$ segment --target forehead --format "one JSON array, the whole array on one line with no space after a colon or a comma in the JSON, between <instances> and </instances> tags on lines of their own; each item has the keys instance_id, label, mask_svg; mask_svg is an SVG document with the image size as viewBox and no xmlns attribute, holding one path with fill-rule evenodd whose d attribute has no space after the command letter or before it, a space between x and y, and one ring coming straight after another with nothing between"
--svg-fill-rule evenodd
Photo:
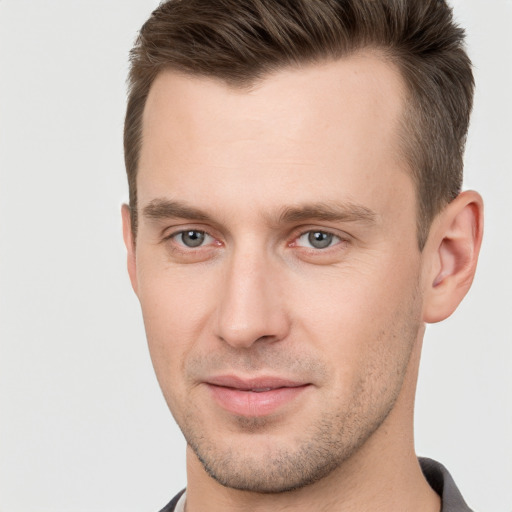
<instances>
[{"instance_id":1,"label":"forehead","mask_svg":"<svg viewBox=\"0 0 512 512\"><path fill-rule=\"evenodd\" d=\"M184 75L173 71L164 71L156 78L149 95L143 117L143 139L137 184L139 205L165 195L191 195L204 201L220 181L224 186L219 192L242 194L252 204L260 202L263 193L269 202L275 190L276 201L286 192L287 197L299 201L311 201L311 196L325 195L330 190L345 190L349 196L361 190L378 192L381 182L405 168L405 162L399 147L399 128L406 89L396 68L377 55L366 53L346 58L297 68L284 69L269 75L249 89L230 87L218 80ZM330 202L334 197L319 197ZM352 191L349 182L355 187Z\"/></svg>"}]
</instances>

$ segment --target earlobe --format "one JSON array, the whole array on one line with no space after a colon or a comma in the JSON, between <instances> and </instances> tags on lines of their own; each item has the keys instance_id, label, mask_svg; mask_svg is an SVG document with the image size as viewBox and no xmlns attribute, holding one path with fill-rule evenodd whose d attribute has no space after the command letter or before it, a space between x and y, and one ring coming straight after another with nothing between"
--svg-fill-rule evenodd
<instances>
[{"instance_id":1,"label":"earlobe","mask_svg":"<svg viewBox=\"0 0 512 512\"><path fill-rule=\"evenodd\" d=\"M127 268L133 290L137 295L137 281L135 247L135 242L132 229L131 222L130 208L127 204L123 204L121 209L123 230L123 237L127 252Z\"/></svg>"},{"instance_id":2,"label":"earlobe","mask_svg":"<svg viewBox=\"0 0 512 512\"><path fill-rule=\"evenodd\" d=\"M423 316L424 321L428 323L434 323L445 319L453 313L468 291L473 281L483 234L483 202L481 197L477 192L467 191L460 194L438 216L432 226L425 250L425 257L430 259L429 270L425 276L425 290Z\"/></svg>"}]
</instances>

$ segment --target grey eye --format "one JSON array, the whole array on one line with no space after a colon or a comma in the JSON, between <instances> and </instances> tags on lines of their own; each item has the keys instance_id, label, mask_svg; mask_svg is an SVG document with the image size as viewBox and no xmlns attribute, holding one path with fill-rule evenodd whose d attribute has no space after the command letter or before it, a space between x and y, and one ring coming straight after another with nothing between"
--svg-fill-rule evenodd
<instances>
[{"instance_id":1,"label":"grey eye","mask_svg":"<svg viewBox=\"0 0 512 512\"><path fill-rule=\"evenodd\" d=\"M310 231L307 238L309 243L312 247L318 249L323 249L329 247L333 241L334 235L332 234L320 231Z\"/></svg>"},{"instance_id":2,"label":"grey eye","mask_svg":"<svg viewBox=\"0 0 512 512\"><path fill-rule=\"evenodd\" d=\"M193 248L201 246L204 243L206 236L205 232L196 230L190 230L188 231L184 231L179 234L179 239L180 237L182 243L187 247Z\"/></svg>"},{"instance_id":3,"label":"grey eye","mask_svg":"<svg viewBox=\"0 0 512 512\"><path fill-rule=\"evenodd\" d=\"M312 230L302 234L298 239L297 245L299 246L317 249L324 249L329 247L341 241L340 237L331 233L324 231L316 230Z\"/></svg>"}]
</instances>

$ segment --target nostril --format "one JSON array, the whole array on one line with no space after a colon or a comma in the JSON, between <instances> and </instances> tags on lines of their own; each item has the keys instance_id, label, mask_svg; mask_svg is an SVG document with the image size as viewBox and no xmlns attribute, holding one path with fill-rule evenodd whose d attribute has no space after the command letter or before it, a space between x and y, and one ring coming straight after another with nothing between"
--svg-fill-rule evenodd
<instances>
[{"instance_id":1,"label":"nostril","mask_svg":"<svg viewBox=\"0 0 512 512\"><path fill-rule=\"evenodd\" d=\"M254 341L257 343L258 342L272 342L277 341L277 337L273 335L265 335L260 337Z\"/></svg>"}]
</instances>

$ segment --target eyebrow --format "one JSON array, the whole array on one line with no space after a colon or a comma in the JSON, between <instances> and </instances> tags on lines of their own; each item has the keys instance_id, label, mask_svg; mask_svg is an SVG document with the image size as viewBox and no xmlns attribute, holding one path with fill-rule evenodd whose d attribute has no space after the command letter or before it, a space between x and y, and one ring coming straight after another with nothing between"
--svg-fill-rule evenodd
<instances>
[{"instance_id":1,"label":"eyebrow","mask_svg":"<svg viewBox=\"0 0 512 512\"><path fill-rule=\"evenodd\" d=\"M279 216L279 222L284 223L292 223L310 220L314 220L334 222L360 222L369 224L377 222L377 214L370 209L362 205L351 203L316 203L302 205L295 207L287 207L282 210Z\"/></svg>"},{"instance_id":2,"label":"eyebrow","mask_svg":"<svg viewBox=\"0 0 512 512\"><path fill-rule=\"evenodd\" d=\"M173 218L184 218L199 221L209 221L211 217L199 209L191 207L179 201L163 199L154 199L143 208L143 216L152 220L161 220Z\"/></svg>"},{"instance_id":3,"label":"eyebrow","mask_svg":"<svg viewBox=\"0 0 512 512\"><path fill-rule=\"evenodd\" d=\"M294 206L289 206L282 208L276 218L278 224L288 224L313 220L335 222L359 222L369 224L375 223L378 216L374 211L362 205L351 203L310 203ZM188 205L180 201L158 198L148 203L143 209L143 216L151 220L162 220L176 218L188 219L200 222L212 221L211 216L199 209Z\"/></svg>"}]
</instances>

